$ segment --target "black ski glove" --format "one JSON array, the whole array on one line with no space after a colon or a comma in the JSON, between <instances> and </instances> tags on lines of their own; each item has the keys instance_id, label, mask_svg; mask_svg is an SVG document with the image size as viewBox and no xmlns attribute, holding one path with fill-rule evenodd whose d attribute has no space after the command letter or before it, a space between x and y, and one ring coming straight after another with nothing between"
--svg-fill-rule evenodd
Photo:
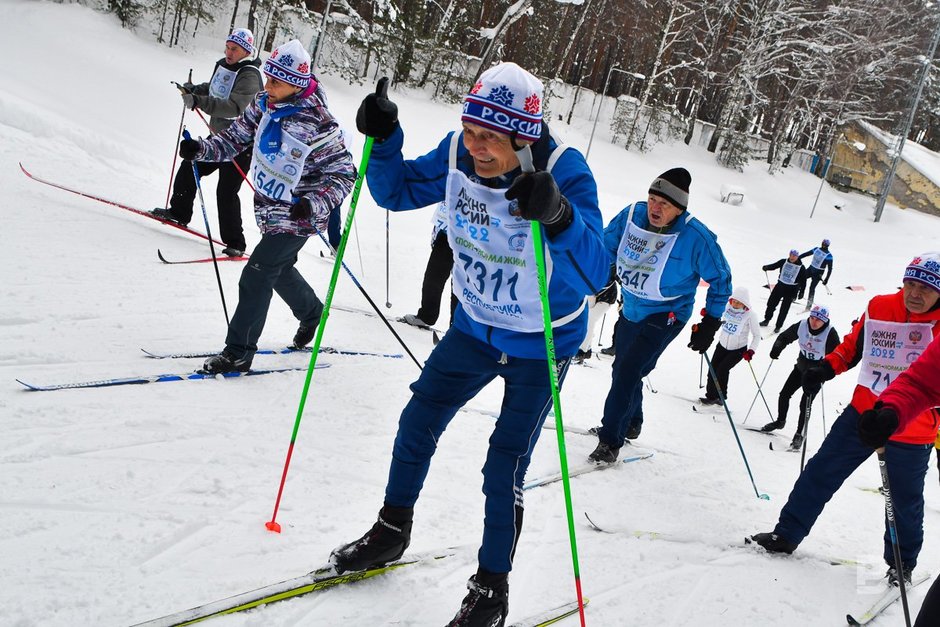
<instances>
[{"instance_id":1,"label":"black ski glove","mask_svg":"<svg viewBox=\"0 0 940 627\"><path fill-rule=\"evenodd\" d=\"M802 388L804 393L810 397L814 397L820 390L823 383L832 379L837 376L828 361L821 360L819 364L810 366L804 373L802 379Z\"/></svg>"},{"instance_id":2,"label":"black ski glove","mask_svg":"<svg viewBox=\"0 0 940 627\"><path fill-rule=\"evenodd\" d=\"M534 220L543 223L549 236L552 237L563 231L571 224L573 217L573 210L569 202L562 195L550 172L540 172L526 172L516 177L509 189L505 193L505 197L509 200L517 200L518 211L517 215L527 220Z\"/></svg>"},{"instance_id":3,"label":"black ski glove","mask_svg":"<svg viewBox=\"0 0 940 627\"><path fill-rule=\"evenodd\" d=\"M769 354L770 358L774 360L778 359L783 350L784 346L778 342L775 342L771 349Z\"/></svg>"},{"instance_id":4,"label":"black ski glove","mask_svg":"<svg viewBox=\"0 0 940 627\"><path fill-rule=\"evenodd\" d=\"M289 218L293 221L310 220L313 210L312 202L306 197L301 197L298 201L291 206Z\"/></svg>"},{"instance_id":5,"label":"black ski glove","mask_svg":"<svg viewBox=\"0 0 940 627\"><path fill-rule=\"evenodd\" d=\"M770 265L764 265L766 266L762 266L762 271L764 271L766 272L770 270Z\"/></svg>"},{"instance_id":6,"label":"black ski glove","mask_svg":"<svg viewBox=\"0 0 940 627\"><path fill-rule=\"evenodd\" d=\"M688 347L697 352L704 353L707 351L714 339L715 334L721 325L721 320L715 317L706 314L700 322L692 326L692 331Z\"/></svg>"},{"instance_id":7,"label":"black ski glove","mask_svg":"<svg viewBox=\"0 0 940 627\"><path fill-rule=\"evenodd\" d=\"M859 438L864 445L877 449L884 447L890 437L898 428L899 420L897 413L893 408L886 406L879 400L873 408L865 411L859 417L857 423Z\"/></svg>"},{"instance_id":8,"label":"black ski glove","mask_svg":"<svg viewBox=\"0 0 940 627\"><path fill-rule=\"evenodd\" d=\"M374 138L380 142L391 136L398 125L397 115L398 111L396 104L387 98L388 84L389 80L386 76L378 81L375 92L366 96L363 100L357 112L356 121L357 129L363 134Z\"/></svg>"},{"instance_id":9,"label":"black ski glove","mask_svg":"<svg viewBox=\"0 0 940 627\"><path fill-rule=\"evenodd\" d=\"M611 270L608 284L595 294L595 301L599 303L613 304L616 303L618 294L618 282L616 272L616 266L611 266Z\"/></svg>"},{"instance_id":10,"label":"black ski glove","mask_svg":"<svg viewBox=\"0 0 940 627\"><path fill-rule=\"evenodd\" d=\"M179 151L179 155L183 160L194 161L202 150L202 145L200 140L184 139L180 142Z\"/></svg>"}]
</instances>

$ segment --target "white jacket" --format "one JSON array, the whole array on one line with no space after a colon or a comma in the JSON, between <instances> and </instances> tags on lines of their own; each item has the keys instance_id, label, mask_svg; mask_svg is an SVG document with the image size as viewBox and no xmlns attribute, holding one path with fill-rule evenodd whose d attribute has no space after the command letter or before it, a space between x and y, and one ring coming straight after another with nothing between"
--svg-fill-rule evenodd
<instances>
[{"instance_id":1,"label":"white jacket","mask_svg":"<svg viewBox=\"0 0 940 627\"><path fill-rule=\"evenodd\" d=\"M741 310L732 308L729 302L722 317L722 325L719 332L718 343L729 351L738 350L746 346L751 350L756 350L761 340L759 328L759 318L750 306L750 297L747 288L739 287L734 289L731 297L745 304L745 309Z\"/></svg>"}]
</instances>

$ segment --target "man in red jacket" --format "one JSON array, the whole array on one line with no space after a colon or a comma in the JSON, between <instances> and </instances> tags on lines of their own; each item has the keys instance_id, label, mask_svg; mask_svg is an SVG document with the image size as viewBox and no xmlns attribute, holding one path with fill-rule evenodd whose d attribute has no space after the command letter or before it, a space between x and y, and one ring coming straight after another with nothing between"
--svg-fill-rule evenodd
<instances>
[{"instance_id":1,"label":"man in red jacket","mask_svg":"<svg viewBox=\"0 0 940 627\"><path fill-rule=\"evenodd\" d=\"M940 253L926 253L915 258L906 269L901 290L891 295L877 296L870 301L865 313L835 350L803 374L803 390L810 398L817 393L823 383L859 364L860 371L852 402L834 423L830 432L795 484L773 532L757 534L751 538L770 552L792 553L807 535L826 504L850 474L872 455L873 449L859 439L858 417L874 406L878 395L918 357L940 331ZM885 455L893 499L905 579L909 579L923 542L924 479L938 426L935 412L925 411L892 434L887 443ZM897 580L893 551L886 523L884 539L884 558L888 566L888 581Z\"/></svg>"},{"instance_id":2,"label":"man in red jacket","mask_svg":"<svg viewBox=\"0 0 940 627\"><path fill-rule=\"evenodd\" d=\"M886 388L873 408L864 412L858 422L859 436L863 442L874 449L884 447L891 436L899 429L906 429L925 412L933 412L936 420L940 421L940 349L940 339L935 338L921 356L905 371ZM914 627L936 626L940 620L940 580L935 580L928 592L917 618Z\"/></svg>"}]
</instances>

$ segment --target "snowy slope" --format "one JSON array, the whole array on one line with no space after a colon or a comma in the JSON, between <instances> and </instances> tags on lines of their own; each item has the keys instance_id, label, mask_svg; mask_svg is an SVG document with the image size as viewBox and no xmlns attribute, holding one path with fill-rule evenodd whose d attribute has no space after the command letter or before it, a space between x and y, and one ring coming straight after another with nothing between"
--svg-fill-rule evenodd
<instances>
[{"instance_id":1,"label":"snowy slope","mask_svg":"<svg viewBox=\"0 0 940 627\"><path fill-rule=\"evenodd\" d=\"M207 255L204 242L126 212L40 185L20 174L19 160L38 175L146 209L163 204L181 106L171 82L194 68L194 80L203 80L221 52L213 46L187 56L121 30L113 19L77 5L8 1L0 5L0 39L19 54L0 70L0 189L4 189L4 227L0 233L0 509L0 625L30 626L127 625L304 573L325 561L331 548L366 531L380 507L396 423L418 369L410 360L327 355L331 368L315 372L278 520L283 534L266 532L302 387L303 372L244 379L40 393L25 392L13 378L46 383L193 370L198 360L153 361L138 350L221 350L226 329L211 265L162 266L156 248L177 259ZM740 431L759 490L772 496L769 502L756 499L725 416L692 413L687 399L698 397L698 358L685 347L686 332L665 353L651 379L659 393L646 395L646 423L639 444L657 449L652 459L572 480L582 576L591 625L832 625L866 605L860 594L881 577L881 499L856 488L879 484L876 463L864 465L834 498L811 535L791 560L764 556L740 547L744 535L771 528L799 470L799 456L768 451L766 436ZM693 173L692 210L719 235L736 277L763 304L761 265L830 237L836 259L831 297L821 294L843 334L873 294L894 291L912 254L938 247L939 219L891 208L880 225L871 223L871 200L824 189L814 220L808 218L819 180L796 170L770 177L758 162L740 174L720 168L709 153L679 145L639 155L597 140L590 155L608 220L626 203L643 197L651 179L670 166L685 165ZM443 439L417 510L412 551L464 545L456 558L215 622L219 625L441 625L453 616L474 567L482 520L481 468L492 418L463 411ZM527 493L526 523L511 581L513 619L574 597L562 491L557 484ZM390 216L391 315L415 312L429 244L430 210ZM386 217L364 190L346 260L377 302L384 302ZM419 94L396 93L409 156L423 153L459 122L459 108L429 103ZM609 361L572 368L563 393L565 422L585 428L598 423L609 380ZM338 310L330 316L324 341L342 348L402 352L378 319ZM938 483L930 469L923 569L940 570ZM349 128L367 88L323 78L334 109ZM275 298L261 342L274 347L288 342L297 326L285 305ZM740 423L754 394L753 378L744 364L732 372L731 408ZM331 270L311 240L297 266L324 296ZM599 534L584 525L584 511L606 527L674 533L682 542ZM830 425L852 392L851 375L826 386L825 420ZM531 463L530 477L558 467L555 434L547 431ZM795 356L792 346L770 372L766 391L772 405ZM235 307L240 264L219 265L230 312ZM335 292L337 306L369 308L344 275ZM433 349L427 333L396 327L420 359ZM734 208L717 200L722 182L747 188L746 204ZM570 463L582 463L595 444L589 437L567 436ZM576 147L586 147L591 121L556 128ZM492 386L470 403L475 409L498 410L500 389ZM304 356L257 357L257 367L304 365ZM873 565L872 570L827 565L822 555L856 559ZM242 194L249 247L258 240L247 191ZM822 439L822 411L817 404L810 433L811 450ZM210 224L216 232L213 176L205 184ZM747 424L759 427L768 417L759 400ZM759 377L768 368L767 342L753 363ZM206 134L197 116L186 115L195 134ZM901 609L896 607L883 624L897 624ZM606 320L603 344L608 345L612 321ZM915 609L926 590L911 593Z\"/></svg>"}]
</instances>

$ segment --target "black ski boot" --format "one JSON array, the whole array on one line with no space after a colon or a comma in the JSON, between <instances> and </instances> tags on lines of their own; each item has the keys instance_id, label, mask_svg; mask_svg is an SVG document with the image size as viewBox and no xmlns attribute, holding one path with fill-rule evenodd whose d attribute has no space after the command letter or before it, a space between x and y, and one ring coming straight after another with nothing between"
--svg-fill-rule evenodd
<instances>
[{"instance_id":1,"label":"black ski boot","mask_svg":"<svg viewBox=\"0 0 940 627\"><path fill-rule=\"evenodd\" d=\"M199 372L205 374L223 374L231 372L247 372L250 368L252 361L252 357L242 358L236 357L226 349L221 354L207 358L204 363L202 368Z\"/></svg>"},{"instance_id":2,"label":"black ski boot","mask_svg":"<svg viewBox=\"0 0 940 627\"><path fill-rule=\"evenodd\" d=\"M597 463L612 463L616 461L619 455L620 447L612 447L603 442L599 442L596 448L589 456L588 460Z\"/></svg>"},{"instance_id":3,"label":"black ski boot","mask_svg":"<svg viewBox=\"0 0 940 627\"><path fill-rule=\"evenodd\" d=\"M711 398L707 396L699 397L700 404L708 406L713 405L721 405L721 400L718 398Z\"/></svg>"},{"instance_id":4,"label":"black ski boot","mask_svg":"<svg viewBox=\"0 0 940 627\"><path fill-rule=\"evenodd\" d=\"M642 424L633 424L628 430L625 436L627 440L632 440L636 439L640 436L642 428Z\"/></svg>"},{"instance_id":5,"label":"black ski boot","mask_svg":"<svg viewBox=\"0 0 940 627\"><path fill-rule=\"evenodd\" d=\"M173 213L173 209L166 209L158 207L149 212L151 215L160 220L173 223L182 226L187 226L187 223Z\"/></svg>"},{"instance_id":6,"label":"black ski boot","mask_svg":"<svg viewBox=\"0 0 940 627\"><path fill-rule=\"evenodd\" d=\"M759 533L752 536L750 539L762 547L768 552L773 553L782 553L791 554L799 546L774 533Z\"/></svg>"},{"instance_id":7,"label":"black ski boot","mask_svg":"<svg viewBox=\"0 0 940 627\"><path fill-rule=\"evenodd\" d=\"M301 349L307 346L315 337L318 325L308 326L301 324L296 332L291 344L290 348L297 349Z\"/></svg>"},{"instance_id":8,"label":"black ski boot","mask_svg":"<svg viewBox=\"0 0 940 627\"><path fill-rule=\"evenodd\" d=\"M467 584L469 591L463 600L460 608L452 621L448 623L446 627L504 627L508 611L508 573L494 574L480 568L477 573L470 578Z\"/></svg>"},{"instance_id":9,"label":"black ski boot","mask_svg":"<svg viewBox=\"0 0 940 627\"><path fill-rule=\"evenodd\" d=\"M358 539L333 550L329 560L334 564L338 573L363 570L384 565L399 559L410 544L410 537L412 526L413 508L402 508L385 505L379 512L378 520L367 533Z\"/></svg>"},{"instance_id":10,"label":"black ski boot","mask_svg":"<svg viewBox=\"0 0 940 627\"><path fill-rule=\"evenodd\" d=\"M761 429L762 432L768 433L778 429L781 429L785 427L785 421L777 420L764 425Z\"/></svg>"},{"instance_id":11,"label":"black ski boot","mask_svg":"<svg viewBox=\"0 0 940 627\"><path fill-rule=\"evenodd\" d=\"M896 568L892 565L887 569L886 575L889 585L897 587L899 586L898 579L898 574ZM913 568L905 564L903 567L904 572L903 574L906 587L912 585L912 572Z\"/></svg>"},{"instance_id":12,"label":"black ski boot","mask_svg":"<svg viewBox=\"0 0 940 627\"><path fill-rule=\"evenodd\" d=\"M790 450L798 450L802 448L804 439L803 435L799 433L794 435L792 440L790 444Z\"/></svg>"}]
</instances>

